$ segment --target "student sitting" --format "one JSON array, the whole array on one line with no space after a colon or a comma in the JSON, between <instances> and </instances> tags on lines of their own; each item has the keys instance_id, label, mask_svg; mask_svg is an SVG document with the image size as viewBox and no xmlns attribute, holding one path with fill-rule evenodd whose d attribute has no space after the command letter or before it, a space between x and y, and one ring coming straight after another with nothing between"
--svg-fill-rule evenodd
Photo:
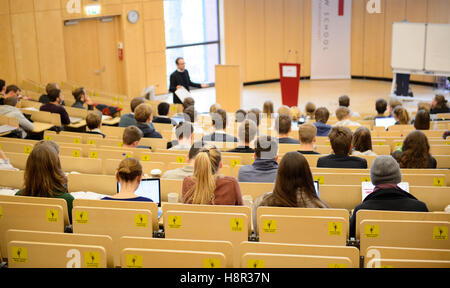
<instances>
[{"instance_id":1,"label":"student sitting","mask_svg":"<svg viewBox=\"0 0 450 288\"><path fill-rule=\"evenodd\" d=\"M300 144L299 140L295 139L289 137L290 131L291 133L292 120L289 114L284 114L278 116L275 123L275 130L277 131L278 135L278 140L280 144Z\"/></svg>"},{"instance_id":2,"label":"student sitting","mask_svg":"<svg viewBox=\"0 0 450 288\"><path fill-rule=\"evenodd\" d=\"M414 126L416 130L430 130L430 114L428 111L424 110L419 110L416 115L415 118L414 122Z\"/></svg>"},{"instance_id":3,"label":"student sitting","mask_svg":"<svg viewBox=\"0 0 450 288\"><path fill-rule=\"evenodd\" d=\"M310 102L308 102L305 106L305 112L306 116L304 117L306 118L305 123L307 123L312 120L315 120L315 116L316 106L314 103Z\"/></svg>"},{"instance_id":4,"label":"student sitting","mask_svg":"<svg viewBox=\"0 0 450 288\"><path fill-rule=\"evenodd\" d=\"M102 122L102 116L100 112L98 111L92 111L90 112L89 112L86 118L86 122L88 130L85 133L97 135L101 135L104 139L106 136L101 132Z\"/></svg>"},{"instance_id":5,"label":"student sitting","mask_svg":"<svg viewBox=\"0 0 450 288\"><path fill-rule=\"evenodd\" d=\"M174 126L176 126L177 125L175 121L172 119L168 117L169 112L170 108L170 104L163 102L158 105L158 112L159 116L158 117L154 117L152 122L155 123L167 124L171 124Z\"/></svg>"},{"instance_id":6,"label":"student sitting","mask_svg":"<svg viewBox=\"0 0 450 288\"><path fill-rule=\"evenodd\" d=\"M82 87L75 89L72 93L73 97L74 97L76 102L71 106L75 108L86 109L84 105L86 103L88 106L88 110L94 110L94 108L92 100L88 97L87 96L86 90Z\"/></svg>"},{"instance_id":7,"label":"student sitting","mask_svg":"<svg viewBox=\"0 0 450 288\"><path fill-rule=\"evenodd\" d=\"M134 192L139 188L143 175L143 170L141 165L137 159L131 158L127 158L122 160L115 174L117 182L121 185L119 193L113 196L107 197L102 198L102 200L128 201L143 202L153 202L153 200L145 197L137 196Z\"/></svg>"},{"instance_id":8,"label":"student sitting","mask_svg":"<svg viewBox=\"0 0 450 288\"><path fill-rule=\"evenodd\" d=\"M299 123L301 115L300 109L296 106L290 107L289 114L291 118L294 123Z\"/></svg>"},{"instance_id":9,"label":"student sitting","mask_svg":"<svg viewBox=\"0 0 450 288\"><path fill-rule=\"evenodd\" d=\"M238 178L239 182L249 182L270 183L274 183L275 181L278 169L278 141L274 138L270 136L261 136L256 139L255 144L255 159L254 163L250 165L242 166L239 171Z\"/></svg>"},{"instance_id":10,"label":"student sitting","mask_svg":"<svg viewBox=\"0 0 450 288\"><path fill-rule=\"evenodd\" d=\"M227 115L226 111L222 109L218 109L217 111L212 114L212 124L215 130L212 134L202 137L202 141L207 142L211 141L212 142L238 142L237 138L231 135L225 134L225 130L227 126Z\"/></svg>"},{"instance_id":11,"label":"student sitting","mask_svg":"<svg viewBox=\"0 0 450 288\"><path fill-rule=\"evenodd\" d=\"M329 137L333 152L330 155L319 158L317 164L317 168L342 168L363 169L367 169L367 161L362 158L351 156L349 156L352 146L352 133L350 129L346 127L339 126L333 127L328 137Z\"/></svg>"},{"instance_id":12,"label":"student sitting","mask_svg":"<svg viewBox=\"0 0 450 288\"><path fill-rule=\"evenodd\" d=\"M345 107L350 109L350 99L348 95L342 95L341 97L340 95L338 102L340 107ZM351 111L350 115L352 116L350 117L360 117L360 114L358 112L354 112L350 110Z\"/></svg>"},{"instance_id":13,"label":"student sitting","mask_svg":"<svg viewBox=\"0 0 450 288\"><path fill-rule=\"evenodd\" d=\"M324 107L321 107L316 110L315 114L315 118L316 122L312 124L317 128L317 136L321 137L328 136L332 128L332 126L325 124L329 121L330 113L328 109Z\"/></svg>"},{"instance_id":14,"label":"student sitting","mask_svg":"<svg viewBox=\"0 0 450 288\"><path fill-rule=\"evenodd\" d=\"M391 156L379 156L374 161L370 170L370 176L372 183L375 187L372 193L367 196L362 203L356 206L350 220L350 237L355 237L356 225L360 225L356 221L356 215L359 210L379 210L402 211L406 211L429 212L426 204L418 200L409 193L404 191L396 185L402 182L402 177L399 165Z\"/></svg>"},{"instance_id":15,"label":"student sitting","mask_svg":"<svg viewBox=\"0 0 450 288\"><path fill-rule=\"evenodd\" d=\"M300 149L298 152L302 154L308 154L317 155L321 153L319 153L315 151L316 136L317 130L315 126L309 123L299 126L299 128Z\"/></svg>"},{"instance_id":16,"label":"student sitting","mask_svg":"<svg viewBox=\"0 0 450 288\"><path fill-rule=\"evenodd\" d=\"M314 181L308 162L302 154L295 152L288 152L282 159L278 169L275 186L273 191L262 195L254 201L252 212L253 214L253 222L255 231L257 231L257 218L256 216L257 208L263 206L301 208L328 208L330 207L317 196L314 185Z\"/></svg>"},{"instance_id":17,"label":"student sitting","mask_svg":"<svg viewBox=\"0 0 450 288\"><path fill-rule=\"evenodd\" d=\"M417 130L412 132L404 139L403 144L400 150L395 151L392 155L399 163L399 164L402 169L433 169L437 168L437 162L435 158L430 154L430 146L426 135L420 130Z\"/></svg>"},{"instance_id":18,"label":"student sitting","mask_svg":"<svg viewBox=\"0 0 450 288\"><path fill-rule=\"evenodd\" d=\"M140 105L144 103L145 103L145 98L139 97L132 99L132 100L130 104L132 113L122 115L120 119L119 126L119 127L123 127L125 128L131 126L136 126L137 124L134 115L135 109Z\"/></svg>"},{"instance_id":19,"label":"student sitting","mask_svg":"<svg viewBox=\"0 0 450 288\"><path fill-rule=\"evenodd\" d=\"M8 158L5 153L1 150L0 151L0 170L20 170L15 168L11 165L11 164Z\"/></svg>"},{"instance_id":20,"label":"student sitting","mask_svg":"<svg viewBox=\"0 0 450 288\"><path fill-rule=\"evenodd\" d=\"M27 137L27 133L33 132L34 128L34 124L27 119L23 114L19 108L17 108L18 99L14 97L9 97L4 100L4 105L0 105L0 115L6 116L7 117L14 118L18 119L19 123L19 131L20 137L25 138Z\"/></svg>"},{"instance_id":21,"label":"student sitting","mask_svg":"<svg viewBox=\"0 0 450 288\"><path fill-rule=\"evenodd\" d=\"M235 122L237 123L241 123L246 119L247 113L245 110L241 109L240 109L235 112Z\"/></svg>"},{"instance_id":22,"label":"student sitting","mask_svg":"<svg viewBox=\"0 0 450 288\"><path fill-rule=\"evenodd\" d=\"M267 119L271 119L273 114L274 114L274 106L273 102L269 100L270 101L265 101L263 105L263 117L266 117Z\"/></svg>"},{"instance_id":23,"label":"student sitting","mask_svg":"<svg viewBox=\"0 0 450 288\"><path fill-rule=\"evenodd\" d=\"M138 106L135 111L135 117L137 124L136 126L143 132L144 138L157 138L161 139L163 138L161 134L155 130L155 129L151 122L152 120L152 116L153 112L151 106L145 103Z\"/></svg>"},{"instance_id":24,"label":"student sitting","mask_svg":"<svg viewBox=\"0 0 450 288\"><path fill-rule=\"evenodd\" d=\"M365 117L364 120L372 120L380 118L386 118L385 113L387 109L387 101L381 98L376 101L375 106L377 113L377 114L378 115L374 116Z\"/></svg>"},{"instance_id":25,"label":"student sitting","mask_svg":"<svg viewBox=\"0 0 450 288\"><path fill-rule=\"evenodd\" d=\"M436 95L431 103L431 109L430 114L439 114L450 113L450 109L448 106L448 102L443 95Z\"/></svg>"},{"instance_id":26,"label":"student sitting","mask_svg":"<svg viewBox=\"0 0 450 288\"><path fill-rule=\"evenodd\" d=\"M67 178L62 170L58 153L54 147L43 141L41 144L36 144L27 160L24 177L24 188L15 195L22 196L57 198L61 198L66 200L68 208L68 212L70 220L71 221L73 202L74 199L67 190Z\"/></svg>"},{"instance_id":27,"label":"student sitting","mask_svg":"<svg viewBox=\"0 0 450 288\"><path fill-rule=\"evenodd\" d=\"M410 123L410 118L408 113L406 109L401 106L399 106L395 108L393 112L393 116L396 121L395 125L409 125Z\"/></svg>"},{"instance_id":28,"label":"student sitting","mask_svg":"<svg viewBox=\"0 0 450 288\"><path fill-rule=\"evenodd\" d=\"M357 122L351 121L351 112L348 108L344 107L341 107L336 110L336 116L339 122L337 122L334 126L334 127L341 126L347 126L345 127L352 126L360 126L362 125Z\"/></svg>"},{"instance_id":29,"label":"student sitting","mask_svg":"<svg viewBox=\"0 0 450 288\"><path fill-rule=\"evenodd\" d=\"M239 184L235 178L231 177L218 175L219 169L222 167L221 154L219 150L214 146L208 145L202 148L195 159L194 170L194 176L185 178L183 182L182 195L183 203L187 204L214 205L243 205L242 197Z\"/></svg>"},{"instance_id":30,"label":"student sitting","mask_svg":"<svg viewBox=\"0 0 450 288\"><path fill-rule=\"evenodd\" d=\"M64 98L64 97L59 89L53 89L48 93L48 97L50 102L48 104L44 104L40 107L40 111L44 111L54 113L60 114L61 121L62 125L68 125L71 123L70 118L67 112L63 106L61 104Z\"/></svg>"},{"instance_id":31,"label":"student sitting","mask_svg":"<svg viewBox=\"0 0 450 288\"><path fill-rule=\"evenodd\" d=\"M4 105L3 103L6 90L6 81L2 79L0 79L0 105Z\"/></svg>"},{"instance_id":32,"label":"student sitting","mask_svg":"<svg viewBox=\"0 0 450 288\"><path fill-rule=\"evenodd\" d=\"M372 151L372 144L371 133L369 129L365 127L359 127L355 132L353 135L352 142L353 149L352 154L352 156L359 156L363 155L368 156L377 156L377 154Z\"/></svg>"},{"instance_id":33,"label":"student sitting","mask_svg":"<svg viewBox=\"0 0 450 288\"><path fill-rule=\"evenodd\" d=\"M140 129L135 126L129 126L124 130L122 139L123 143L122 149L123 148L134 148L151 149L151 147L145 146L138 146L139 142L143 137L143 133Z\"/></svg>"},{"instance_id":34,"label":"student sitting","mask_svg":"<svg viewBox=\"0 0 450 288\"><path fill-rule=\"evenodd\" d=\"M247 114L247 119L254 121L257 125L258 129L259 128L261 119L261 110L260 110L257 108L252 108Z\"/></svg>"},{"instance_id":35,"label":"student sitting","mask_svg":"<svg viewBox=\"0 0 450 288\"><path fill-rule=\"evenodd\" d=\"M203 143L201 142L195 142L191 147L188 154L187 159L187 165L181 168L179 168L172 170L167 171L163 174L162 179L183 180L187 177L192 176L193 176L194 172L194 165L195 159L198 154L203 147Z\"/></svg>"},{"instance_id":36,"label":"student sitting","mask_svg":"<svg viewBox=\"0 0 450 288\"><path fill-rule=\"evenodd\" d=\"M397 107L402 106L402 102L396 99L391 99L389 102L389 116L387 117L393 117L393 112Z\"/></svg>"},{"instance_id":37,"label":"student sitting","mask_svg":"<svg viewBox=\"0 0 450 288\"><path fill-rule=\"evenodd\" d=\"M53 90L60 89L58 84L56 83L48 83L46 86L46 93L48 94L44 94L40 96L39 101L41 103L46 104L50 103L50 101L48 95L52 89Z\"/></svg>"},{"instance_id":38,"label":"student sitting","mask_svg":"<svg viewBox=\"0 0 450 288\"><path fill-rule=\"evenodd\" d=\"M255 123L251 120L246 119L239 127L238 130L239 146L232 150L228 151L228 152L233 153L255 153L254 149L250 148L250 143L253 142L254 138L256 137L257 131L257 127Z\"/></svg>"},{"instance_id":39,"label":"student sitting","mask_svg":"<svg viewBox=\"0 0 450 288\"><path fill-rule=\"evenodd\" d=\"M178 144L169 149L171 151L186 151L190 150L192 145L194 141L194 130L193 125L187 122L181 122L177 125L175 133L178 140Z\"/></svg>"}]
</instances>

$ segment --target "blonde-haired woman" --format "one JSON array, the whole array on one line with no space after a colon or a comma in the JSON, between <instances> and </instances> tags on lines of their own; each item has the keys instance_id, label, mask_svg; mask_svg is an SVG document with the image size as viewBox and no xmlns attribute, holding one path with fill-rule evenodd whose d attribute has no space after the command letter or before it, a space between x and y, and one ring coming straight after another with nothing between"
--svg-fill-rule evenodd
<instances>
[{"instance_id":1,"label":"blonde-haired woman","mask_svg":"<svg viewBox=\"0 0 450 288\"><path fill-rule=\"evenodd\" d=\"M221 153L214 145L208 145L201 149L198 155L196 156L194 166L194 175L184 179L182 190L182 195L183 203L188 204L215 205L243 205L242 197L239 185L235 178L226 176L219 175L218 173L222 165Z\"/></svg>"}]
</instances>

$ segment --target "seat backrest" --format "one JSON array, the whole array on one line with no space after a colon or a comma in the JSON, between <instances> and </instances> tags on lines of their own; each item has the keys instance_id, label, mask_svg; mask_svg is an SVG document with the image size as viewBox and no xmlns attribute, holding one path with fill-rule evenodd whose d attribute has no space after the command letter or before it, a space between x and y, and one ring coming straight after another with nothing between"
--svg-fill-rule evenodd
<instances>
[{"instance_id":1,"label":"seat backrest","mask_svg":"<svg viewBox=\"0 0 450 288\"><path fill-rule=\"evenodd\" d=\"M177 180L161 179L160 183L161 187L161 201L166 202L168 202L168 194L173 193L177 193L179 196L179 200L181 203L182 195L182 190L183 180Z\"/></svg>"},{"instance_id":2,"label":"seat backrest","mask_svg":"<svg viewBox=\"0 0 450 288\"><path fill-rule=\"evenodd\" d=\"M242 206L220 205L199 205L185 204L163 203L162 208L164 214L170 211L185 211L198 212L202 212L209 213L207 212L221 213L225 213L246 214L247 219L251 220L251 208L246 206ZM248 221L249 236L251 233L251 221Z\"/></svg>"},{"instance_id":3,"label":"seat backrest","mask_svg":"<svg viewBox=\"0 0 450 288\"><path fill-rule=\"evenodd\" d=\"M274 183L257 183L239 182L240 187L242 196L248 195L253 197L252 198L252 199L256 199L262 195L268 192L272 192L274 188Z\"/></svg>"},{"instance_id":4,"label":"seat backrest","mask_svg":"<svg viewBox=\"0 0 450 288\"><path fill-rule=\"evenodd\" d=\"M39 231L58 232L64 232L63 208L61 206L57 205L22 203L4 202L0 202L0 248L3 256L7 256L6 245L6 232L10 229L18 229Z\"/></svg>"},{"instance_id":5,"label":"seat backrest","mask_svg":"<svg viewBox=\"0 0 450 288\"><path fill-rule=\"evenodd\" d=\"M412 248L392 247L372 246L368 248L366 253L364 256L364 268L374 268L381 267L381 263L379 263L378 259L396 259L419 260L429 260L450 261L450 249L434 249Z\"/></svg>"},{"instance_id":6,"label":"seat backrest","mask_svg":"<svg viewBox=\"0 0 450 288\"><path fill-rule=\"evenodd\" d=\"M94 159L82 158L74 157L60 156L60 160L63 171L68 172L76 172L88 174L102 174L103 170L102 161L101 159Z\"/></svg>"},{"instance_id":7,"label":"seat backrest","mask_svg":"<svg viewBox=\"0 0 450 288\"><path fill-rule=\"evenodd\" d=\"M112 246L112 241L111 237L104 235L95 235L73 234L66 233L48 232L37 231L19 230L8 230L6 234L7 243L12 241L31 242L36 242L53 243L73 245L90 245L103 247L105 250L107 258L107 267L112 268L114 267L113 259Z\"/></svg>"},{"instance_id":8,"label":"seat backrest","mask_svg":"<svg viewBox=\"0 0 450 288\"><path fill-rule=\"evenodd\" d=\"M395 220L364 220L359 223L360 229L360 252L361 256L366 255L367 248L371 246L381 246L415 248L446 249L450 246L450 242L448 235L449 222L443 221L417 221Z\"/></svg>"},{"instance_id":9,"label":"seat backrest","mask_svg":"<svg viewBox=\"0 0 450 288\"><path fill-rule=\"evenodd\" d=\"M120 266L120 256L119 241L120 237L124 236L153 237L153 227L151 222L152 214L150 210L136 209L103 208L95 207L88 207L78 206L73 208L72 214L73 220L73 233L80 234L107 235L111 237L113 241L113 246L114 262L115 266Z\"/></svg>"},{"instance_id":10,"label":"seat backrest","mask_svg":"<svg viewBox=\"0 0 450 288\"><path fill-rule=\"evenodd\" d=\"M358 240L361 233L360 232L360 227L359 223L364 220L395 220L418 221L445 221L450 222L450 214L443 212L437 212L433 213L429 212L417 212L395 211L369 210L358 210L356 216L356 236Z\"/></svg>"},{"instance_id":11,"label":"seat backrest","mask_svg":"<svg viewBox=\"0 0 450 288\"><path fill-rule=\"evenodd\" d=\"M88 192L88 191L106 195L113 195L117 194L117 181L114 175L100 175L78 174L69 174L68 179L68 189L70 193L83 191L84 192Z\"/></svg>"},{"instance_id":12,"label":"seat backrest","mask_svg":"<svg viewBox=\"0 0 450 288\"><path fill-rule=\"evenodd\" d=\"M12 188L19 189L23 188L24 178L24 171L6 170L0 170L1 185L0 186L4 187L8 187Z\"/></svg>"},{"instance_id":13,"label":"seat backrest","mask_svg":"<svg viewBox=\"0 0 450 288\"><path fill-rule=\"evenodd\" d=\"M134 155L132 151L128 150L113 150L95 147L93 147L88 149L88 157L91 159L118 159L122 160L126 158L134 157Z\"/></svg>"},{"instance_id":14,"label":"seat backrest","mask_svg":"<svg viewBox=\"0 0 450 288\"><path fill-rule=\"evenodd\" d=\"M138 209L147 210L151 211L152 217L151 222L152 220L153 231L157 231L159 226L158 221L158 207L156 203L150 202L144 202L122 201L113 201L99 200L79 199L75 199L72 207L91 207L108 208L131 209Z\"/></svg>"},{"instance_id":15,"label":"seat backrest","mask_svg":"<svg viewBox=\"0 0 450 288\"><path fill-rule=\"evenodd\" d=\"M256 253L245 253L241 259L241 268L347 268L352 267L352 263L350 259L346 257L320 256L304 255L280 254Z\"/></svg>"},{"instance_id":16,"label":"seat backrest","mask_svg":"<svg viewBox=\"0 0 450 288\"><path fill-rule=\"evenodd\" d=\"M346 246L334 246L312 245L291 244L279 243L246 242L242 242L239 246L239 257L235 260L235 264L240 265L240 261L243 255L247 253L257 253L280 254L305 255L321 256L344 257L350 259L352 265L347 268L360 268L360 260L359 251L356 247Z\"/></svg>"},{"instance_id":17,"label":"seat backrest","mask_svg":"<svg viewBox=\"0 0 450 288\"><path fill-rule=\"evenodd\" d=\"M104 247L91 245L67 244L53 243L37 242L15 241L8 242L8 267L11 268L106 268L107 258Z\"/></svg>"},{"instance_id":18,"label":"seat backrest","mask_svg":"<svg viewBox=\"0 0 450 288\"><path fill-rule=\"evenodd\" d=\"M304 216L268 215L259 216L257 227L260 242L281 243L306 244L311 245L322 245L345 246L348 234L348 222L343 218L337 217Z\"/></svg>"},{"instance_id":19,"label":"seat backrest","mask_svg":"<svg viewBox=\"0 0 450 288\"><path fill-rule=\"evenodd\" d=\"M134 249L131 248L122 250L121 255L122 268L202 268L223 268L227 260L224 254L216 252L192 251L174 250L152 249Z\"/></svg>"},{"instance_id":20,"label":"seat backrest","mask_svg":"<svg viewBox=\"0 0 450 288\"><path fill-rule=\"evenodd\" d=\"M379 268L450 268L450 261L442 260L425 260L397 259L384 259L384 258L377 261L376 261L379 266Z\"/></svg>"},{"instance_id":21,"label":"seat backrest","mask_svg":"<svg viewBox=\"0 0 450 288\"><path fill-rule=\"evenodd\" d=\"M2 139L0 142L0 149L2 149L5 153L9 152L30 154L32 151L36 143L32 142L12 141L6 141Z\"/></svg>"},{"instance_id":22,"label":"seat backrest","mask_svg":"<svg viewBox=\"0 0 450 288\"><path fill-rule=\"evenodd\" d=\"M127 249L147 249L170 250L179 250L203 252L217 252L225 255L227 262L221 264L225 268L233 268L233 245L227 241L195 240L183 239L185 240L175 239L147 238L131 237L122 237L120 240L120 250Z\"/></svg>"}]
</instances>

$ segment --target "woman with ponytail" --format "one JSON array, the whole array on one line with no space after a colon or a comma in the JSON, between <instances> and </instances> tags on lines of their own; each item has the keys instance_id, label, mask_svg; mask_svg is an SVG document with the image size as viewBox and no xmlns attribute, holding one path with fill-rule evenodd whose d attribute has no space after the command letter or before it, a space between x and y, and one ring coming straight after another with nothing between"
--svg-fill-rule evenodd
<instances>
[{"instance_id":1,"label":"woman with ponytail","mask_svg":"<svg viewBox=\"0 0 450 288\"><path fill-rule=\"evenodd\" d=\"M396 120L396 124L394 125L409 125L410 123L410 118L407 110L404 108L400 106L398 107L396 107L393 112L394 119Z\"/></svg>"},{"instance_id":2,"label":"woman with ponytail","mask_svg":"<svg viewBox=\"0 0 450 288\"><path fill-rule=\"evenodd\" d=\"M183 203L188 204L213 205L243 205L242 197L239 185L236 179L232 177L225 177L218 174L219 170L222 166L220 151L213 145L207 145L201 149L195 160L194 167L194 176L185 178L183 183L182 194Z\"/></svg>"}]
</instances>

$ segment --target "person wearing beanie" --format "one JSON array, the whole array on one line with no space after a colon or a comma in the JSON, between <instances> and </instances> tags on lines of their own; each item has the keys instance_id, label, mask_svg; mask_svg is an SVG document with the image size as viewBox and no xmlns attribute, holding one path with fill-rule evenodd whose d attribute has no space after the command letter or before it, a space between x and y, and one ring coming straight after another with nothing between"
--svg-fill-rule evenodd
<instances>
[{"instance_id":1,"label":"person wearing beanie","mask_svg":"<svg viewBox=\"0 0 450 288\"><path fill-rule=\"evenodd\" d=\"M350 237L355 237L356 225L356 215L359 210L379 210L428 212L426 204L420 201L410 194L399 187L398 184L402 182L402 177L399 164L397 162L392 156L379 156L374 161L371 167L370 172L371 182L375 187L372 193L365 198L363 202L355 207L350 222Z\"/></svg>"}]
</instances>

